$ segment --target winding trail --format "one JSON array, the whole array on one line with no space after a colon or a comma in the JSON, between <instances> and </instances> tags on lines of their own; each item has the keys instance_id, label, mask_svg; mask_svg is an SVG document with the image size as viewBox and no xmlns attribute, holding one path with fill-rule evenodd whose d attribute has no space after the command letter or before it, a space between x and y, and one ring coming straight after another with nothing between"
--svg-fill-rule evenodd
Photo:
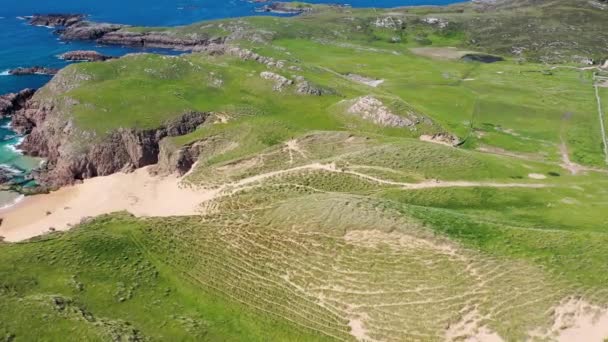
<instances>
[{"instance_id":1,"label":"winding trail","mask_svg":"<svg viewBox=\"0 0 608 342\"><path fill-rule=\"evenodd\" d=\"M265 173L222 185L215 189L200 188L183 186L182 179L174 175L163 177L149 175L150 167L139 169L132 173L122 173L85 180L82 184L66 187L51 193L28 197L16 206L0 211L2 222L0 226L0 235L10 242L21 241L56 230L60 231L67 230L76 225L86 218L122 211L127 211L138 217L195 216L205 212L200 205L222 197L232 195L248 187L256 186L260 182L279 176L300 171L324 171L352 175L379 184L393 186L403 190L411 190L431 188L466 187L518 188L543 188L549 185L538 183L511 183L431 180L418 183L397 182L383 179L347 169L340 169L334 164L311 163L306 165ZM366 166L354 166L362 168Z\"/></svg>"}]
</instances>

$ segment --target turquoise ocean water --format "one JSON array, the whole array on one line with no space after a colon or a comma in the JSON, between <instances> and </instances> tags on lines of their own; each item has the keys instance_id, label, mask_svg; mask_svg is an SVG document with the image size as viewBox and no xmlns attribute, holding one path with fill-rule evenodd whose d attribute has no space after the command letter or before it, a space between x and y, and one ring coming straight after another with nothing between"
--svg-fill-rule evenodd
<instances>
[{"instance_id":1,"label":"turquoise ocean water","mask_svg":"<svg viewBox=\"0 0 608 342\"><path fill-rule=\"evenodd\" d=\"M59 68L68 64L56 57L64 52L83 49L96 50L107 55L119 56L139 50L120 47L99 46L89 42L61 42L49 28L29 26L22 17L38 13L80 13L89 15L89 20L137 25L154 26L172 26L189 24L198 21L241 16L260 15L255 12L256 4L243 0L230 0L226 1L208 0L57 0L50 1L31 0L4 0L0 5L0 94L18 91L25 88L39 88L51 79L47 76L8 76L7 71L15 67L41 66ZM0 167L11 170L18 179L35 167L39 165L40 161L23 155L15 147L22 138L10 129L10 119L2 119L0 123ZM413 5L441 5L458 2L453 0L352 0L345 3L355 7L377 7L386 8ZM0 191L0 207L9 205L19 198L17 194ZM329 1L315 0L307 0L312 3L323 3ZM155 50L151 52L171 53L167 51ZM329 0L334 4L338 1Z\"/></svg>"}]
</instances>

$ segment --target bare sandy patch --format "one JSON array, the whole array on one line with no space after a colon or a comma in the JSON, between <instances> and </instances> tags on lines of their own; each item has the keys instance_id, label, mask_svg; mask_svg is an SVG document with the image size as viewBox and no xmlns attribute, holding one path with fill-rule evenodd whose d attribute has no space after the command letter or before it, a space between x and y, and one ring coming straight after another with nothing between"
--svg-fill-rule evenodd
<instances>
[{"instance_id":1,"label":"bare sandy patch","mask_svg":"<svg viewBox=\"0 0 608 342\"><path fill-rule=\"evenodd\" d=\"M421 56L439 59L457 60L468 54L473 53L472 51L460 50L454 47L421 47L409 49L415 54Z\"/></svg>"},{"instance_id":2,"label":"bare sandy patch","mask_svg":"<svg viewBox=\"0 0 608 342\"><path fill-rule=\"evenodd\" d=\"M439 133L441 134L429 135L421 135L419 138L420 141L429 142L443 145L451 147L453 147L457 146L460 142L460 140L456 137L452 135L445 133Z\"/></svg>"},{"instance_id":3,"label":"bare sandy patch","mask_svg":"<svg viewBox=\"0 0 608 342\"><path fill-rule=\"evenodd\" d=\"M351 329L350 334L355 337L358 341L372 341L372 340L368 335L368 333L364 326L363 320L354 318L350 319L348 324Z\"/></svg>"},{"instance_id":4,"label":"bare sandy patch","mask_svg":"<svg viewBox=\"0 0 608 342\"><path fill-rule=\"evenodd\" d=\"M532 179L540 180L548 178L545 175L536 173L530 173L529 175L528 173L528 177Z\"/></svg>"},{"instance_id":5,"label":"bare sandy patch","mask_svg":"<svg viewBox=\"0 0 608 342\"><path fill-rule=\"evenodd\" d=\"M131 173L122 173L85 180L82 184L66 187L52 193L27 197L20 203L14 207L0 211L0 216L3 220L0 229L0 236L4 236L7 242L19 241L43 234L52 230L62 231L80 223L82 219L125 210L139 217L159 217L196 215L200 213L199 204L213 198L217 193L212 190L196 190L179 186L180 178L176 176L159 177L151 176L146 167Z\"/></svg>"},{"instance_id":6,"label":"bare sandy patch","mask_svg":"<svg viewBox=\"0 0 608 342\"><path fill-rule=\"evenodd\" d=\"M584 300L579 298L570 298L565 300L555 308L553 316L553 324L548 331L544 334L533 333L532 336L537 336L556 340L562 342L576 342L580 341L593 342L603 342L608 336L608 308L591 304Z\"/></svg>"},{"instance_id":7,"label":"bare sandy patch","mask_svg":"<svg viewBox=\"0 0 608 342\"><path fill-rule=\"evenodd\" d=\"M500 342L504 341L500 336L481 323L483 319L476 307L475 308L465 313L459 321L451 325L446 329L445 336L445 341L456 341L479 342Z\"/></svg>"},{"instance_id":8,"label":"bare sandy patch","mask_svg":"<svg viewBox=\"0 0 608 342\"><path fill-rule=\"evenodd\" d=\"M356 74L350 74L346 75L346 77L351 80L358 83L373 87L377 87L381 85L385 81L382 79L376 79Z\"/></svg>"}]
</instances>

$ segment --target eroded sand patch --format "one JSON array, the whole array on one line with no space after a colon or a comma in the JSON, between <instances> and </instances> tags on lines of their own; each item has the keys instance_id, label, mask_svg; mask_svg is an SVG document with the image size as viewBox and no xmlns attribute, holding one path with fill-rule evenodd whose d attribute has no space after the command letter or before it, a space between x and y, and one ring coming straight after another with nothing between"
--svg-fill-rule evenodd
<instances>
[{"instance_id":1,"label":"eroded sand patch","mask_svg":"<svg viewBox=\"0 0 608 342\"><path fill-rule=\"evenodd\" d=\"M443 145L451 147L453 147L457 146L460 142L460 140L456 137L450 134L444 133L438 133L440 134L428 135L421 135L419 138L420 141L429 142Z\"/></svg>"},{"instance_id":2,"label":"eroded sand patch","mask_svg":"<svg viewBox=\"0 0 608 342\"><path fill-rule=\"evenodd\" d=\"M530 173L529 175L528 173L528 177L532 179L540 180L548 178L545 175L536 173Z\"/></svg>"},{"instance_id":3,"label":"eroded sand patch","mask_svg":"<svg viewBox=\"0 0 608 342\"><path fill-rule=\"evenodd\" d=\"M482 324L483 317L479 312L477 308L475 308L465 313L460 320L454 324L451 324L447 329L445 333L445 341L487 342L500 342L504 341L498 334Z\"/></svg>"},{"instance_id":4,"label":"eroded sand patch","mask_svg":"<svg viewBox=\"0 0 608 342\"><path fill-rule=\"evenodd\" d=\"M381 85L385 81L382 79L376 79L356 74L350 74L346 75L347 78L355 82L363 84L369 86L373 87L377 87Z\"/></svg>"},{"instance_id":5,"label":"eroded sand patch","mask_svg":"<svg viewBox=\"0 0 608 342\"><path fill-rule=\"evenodd\" d=\"M410 49L414 54L422 56L431 58L440 59L457 60L468 54L473 53L472 51L460 50L454 47L420 47Z\"/></svg>"},{"instance_id":6,"label":"eroded sand patch","mask_svg":"<svg viewBox=\"0 0 608 342\"><path fill-rule=\"evenodd\" d=\"M547 332L543 334L536 332L531 333L531 336L546 338L563 342L577 342L581 341L590 342L603 342L608 336L608 308L592 304L580 298L568 298L555 308L553 315L553 324Z\"/></svg>"}]
</instances>

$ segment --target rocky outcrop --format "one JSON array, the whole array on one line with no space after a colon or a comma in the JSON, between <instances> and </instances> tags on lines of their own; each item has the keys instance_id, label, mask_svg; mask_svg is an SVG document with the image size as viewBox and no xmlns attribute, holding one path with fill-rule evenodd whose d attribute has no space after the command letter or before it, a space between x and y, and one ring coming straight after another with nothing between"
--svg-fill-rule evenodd
<instances>
[{"instance_id":1,"label":"rocky outcrop","mask_svg":"<svg viewBox=\"0 0 608 342\"><path fill-rule=\"evenodd\" d=\"M78 50L76 51L72 51L65 53L60 56L61 59L69 61L83 61L92 62L105 61L116 57L108 56L104 55L96 51L88 51Z\"/></svg>"},{"instance_id":2,"label":"rocky outcrop","mask_svg":"<svg viewBox=\"0 0 608 342\"><path fill-rule=\"evenodd\" d=\"M294 4L295 3L281 2L274 2L256 9L257 12L263 12L279 14L288 14L297 15L305 13L309 13L313 11L312 5L298 3Z\"/></svg>"},{"instance_id":3,"label":"rocky outcrop","mask_svg":"<svg viewBox=\"0 0 608 342\"><path fill-rule=\"evenodd\" d=\"M372 96L364 96L353 101L347 111L350 114L358 115L363 119L372 122L377 125L387 127L401 128L415 126L418 122L418 120L413 113L408 113L408 118L400 116L395 114L379 100Z\"/></svg>"},{"instance_id":4,"label":"rocky outcrop","mask_svg":"<svg viewBox=\"0 0 608 342\"><path fill-rule=\"evenodd\" d=\"M223 44L225 41L225 37L205 38L192 38L178 37L160 32L135 32L123 30L108 33L97 39L97 42L101 44L129 46L134 47L143 47L164 48L182 50L193 50L194 48L213 44Z\"/></svg>"},{"instance_id":5,"label":"rocky outcrop","mask_svg":"<svg viewBox=\"0 0 608 342\"><path fill-rule=\"evenodd\" d=\"M388 16L384 17L377 17L373 24L375 27L388 29L393 30L403 29L404 27L404 21L400 18L399 18Z\"/></svg>"},{"instance_id":6,"label":"rocky outcrop","mask_svg":"<svg viewBox=\"0 0 608 342\"><path fill-rule=\"evenodd\" d=\"M63 116L58 109L66 104L40 101L33 99L13 116L13 126L17 131L29 133L19 147L27 154L48 159L45 168L36 171L33 175L40 185L56 187L74 183L76 181L94 177L108 175L121 171L130 170L157 163L159 154L159 142L166 137L184 135L193 131L208 119L208 113L194 112L187 113L155 129L145 129L122 128L99 137L92 133L75 128L71 120Z\"/></svg>"},{"instance_id":7,"label":"rocky outcrop","mask_svg":"<svg viewBox=\"0 0 608 342\"><path fill-rule=\"evenodd\" d=\"M302 76L298 76L296 79L296 93L301 95L320 96L334 93L332 90L326 89L316 85L308 81Z\"/></svg>"},{"instance_id":8,"label":"rocky outcrop","mask_svg":"<svg viewBox=\"0 0 608 342\"><path fill-rule=\"evenodd\" d=\"M25 106L27 102L34 94L36 90L30 89L25 89L17 93L11 93L0 96L0 117L9 116L20 110Z\"/></svg>"},{"instance_id":9,"label":"rocky outcrop","mask_svg":"<svg viewBox=\"0 0 608 342\"><path fill-rule=\"evenodd\" d=\"M203 151L205 145L205 141L199 141L180 147L176 147L167 138L160 142L160 148L158 162L154 172L157 174L166 175L175 173L181 176L189 172Z\"/></svg>"},{"instance_id":10,"label":"rocky outcrop","mask_svg":"<svg viewBox=\"0 0 608 342\"><path fill-rule=\"evenodd\" d=\"M61 39L66 40L97 40L102 38L106 35L126 27L128 26L124 25L103 23L95 23L86 21L82 21L68 27L55 31L59 34Z\"/></svg>"},{"instance_id":11,"label":"rocky outcrop","mask_svg":"<svg viewBox=\"0 0 608 342\"><path fill-rule=\"evenodd\" d=\"M37 26L56 27L67 27L75 24L80 22L84 20L85 16L81 14L35 14L29 18L29 24Z\"/></svg>"},{"instance_id":12,"label":"rocky outcrop","mask_svg":"<svg viewBox=\"0 0 608 342\"><path fill-rule=\"evenodd\" d=\"M265 71L260 73L260 77L266 80L269 80L274 82L273 90L278 92L282 92L285 88L293 84L293 80L291 80L281 75L271 72Z\"/></svg>"},{"instance_id":13,"label":"rocky outcrop","mask_svg":"<svg viewBox=\"0 0 608 342\"><path fill-rule=\"evenodd\" d=\"M42 67L40 66L35 66L33 67L20 67L15 69L9 70L8 74L16 76L37 75L56 75L59 70L60 69Z\"/></svg>"},{"instance_id":14,"label":"rocky outcrop","mask_svg":"<svg viewBox=\"0 0 608 342\"><path fill-rule=\"evenodd\" d=\"M204 46L198 46L192 50L195 52L204 52L213 55L226 55L235 57L245 61L254 61L258 63L263 64L269 67L273 67L281 69L285 67L286 62L282 60L275 60L275 58L263 56L252 51L241 47L224 44L211 44Z\"/></svg>"},{"instance_id":15,"label":"rocky outcrop","mask_svg":"<svg viewBox=\"0 0 608 342\"><path fill-rule=\"evenodd\" d=\"M461 60L468 62L494 63L497 62L504 61L504 58L497 56L485 54L467 54L462 57L461 56Z\"/></svg>"},{"instance_id":16,"label":"rocky outcrop","mask_svg":"<svg viewBox=\"0 0 608 342\"><path fill-rule=\"evenodd\" d=\"M0 184L4 184L8 183L12 180L15 175L15 173L11 170L2 165L0 165Z\"/></svg>"}]
</instances>

